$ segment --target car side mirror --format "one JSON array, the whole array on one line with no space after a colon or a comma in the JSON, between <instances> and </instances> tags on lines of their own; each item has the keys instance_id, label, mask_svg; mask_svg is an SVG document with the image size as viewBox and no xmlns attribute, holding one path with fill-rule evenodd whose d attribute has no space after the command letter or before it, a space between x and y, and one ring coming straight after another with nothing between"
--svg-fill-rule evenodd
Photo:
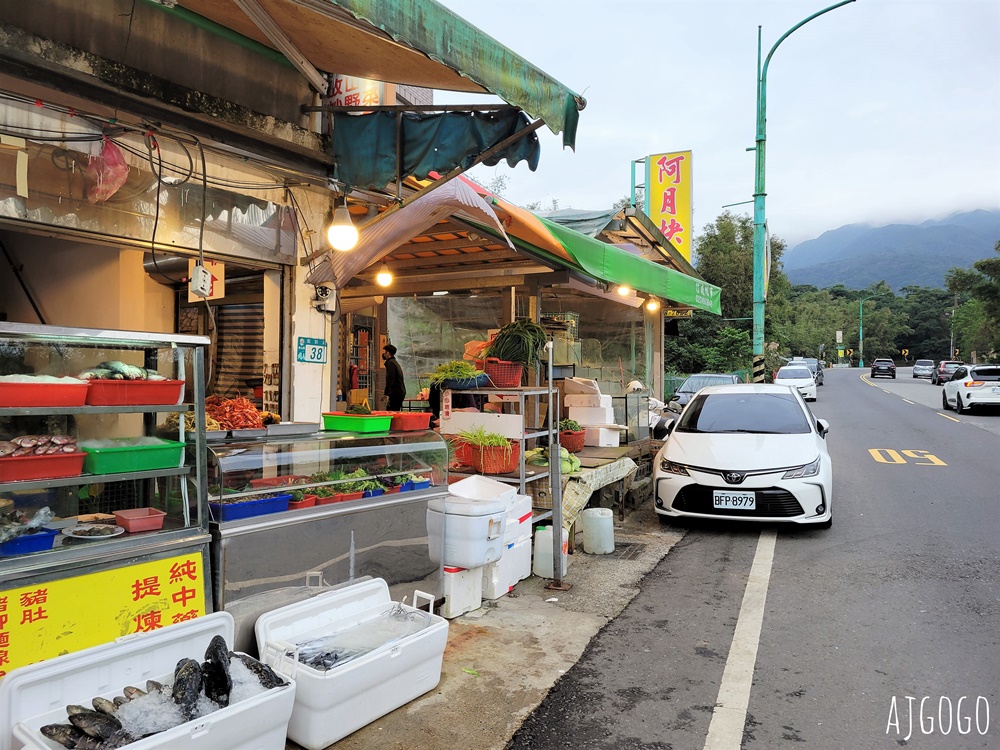
<instances>
[{"instance_id":1,"label":"car side mirror","mask_svg":"<svg viewBox=\"0 0 1000 750\"><path fill-rule=\"evenodd\" d=\"M825 438L830 429L829 422L824 419L817 419L816 423L818 432L821 437Z\"/></svg>"}]
</instances>

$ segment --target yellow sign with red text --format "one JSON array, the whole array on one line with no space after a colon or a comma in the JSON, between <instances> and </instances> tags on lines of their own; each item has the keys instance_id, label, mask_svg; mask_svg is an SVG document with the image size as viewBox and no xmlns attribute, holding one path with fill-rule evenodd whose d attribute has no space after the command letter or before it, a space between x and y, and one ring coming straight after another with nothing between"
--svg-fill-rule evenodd
<instances>
[{"instance_id":1,"label":"yellow sign with red text","mask_svg":"<svg viewBox=\"0 0 1000 750\"><path fill-rule=\"evenodd\" d=\"M0 590L0 679L15 668L111 641L123 635L153 630L206 615L205 587L206 581L202 554L196 552L165 559L13 589Z\"/></svg>"},{"instance_id":2,"label":"yellow sign with red text","mask_svg":"<svg viewBox=\"0 0 1000 750\"><path fill-rule=\"evenodd\" d=\"M692 220L692 151L683 151L646 156L645 209L646 213L673 248L679 252L690 262L693 233Z\"/></svg>"}]
</instances>

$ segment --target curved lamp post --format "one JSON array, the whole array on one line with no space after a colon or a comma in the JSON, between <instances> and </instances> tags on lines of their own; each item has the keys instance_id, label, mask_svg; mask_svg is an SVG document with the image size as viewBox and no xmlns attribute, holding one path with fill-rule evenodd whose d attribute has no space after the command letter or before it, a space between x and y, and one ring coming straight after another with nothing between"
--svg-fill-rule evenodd
<instances>
[{"instance_id":1,"label":"curved lamp post","mask_svg":"<svg viewBox=\"0 0 1000 750\"><path fill-rule=\"evenodd\" d=\"M766 231L765 198L766 89L766 79L768 64L777 47L792 33L815 18L856 0L843 0L838 3L813 14L785 32L772 47L761 68L761 27L758 27L758 64L755 161L756 161L754 199L753 312L753 354L758 357L764 354L765 254Z\"/></svg>"},{"instance_id":2,"label":"curved lamp post","mask_svg":"<svg viewBox=\"0 0 1000 750\"><path fill-rule=\"evenodd\" d=\"M863 297L859 301L859 368L864 367L863 354L863 302L867 300L882 296L885 292L878 292L878 293Z\"/></svg>"}]
</instances>

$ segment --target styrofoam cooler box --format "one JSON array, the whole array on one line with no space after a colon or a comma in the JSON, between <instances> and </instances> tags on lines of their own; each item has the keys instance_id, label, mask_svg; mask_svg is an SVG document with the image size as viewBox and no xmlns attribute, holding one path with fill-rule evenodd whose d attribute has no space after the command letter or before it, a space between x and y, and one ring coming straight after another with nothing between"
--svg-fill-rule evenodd
<instances>
[{"instance_id":1,"label":"styrofoam cooler box","mask_svg":"<svg viewBox=\"0 0 1000 750\"><path fill-rule=\"evenodd\" d=\"M572 407L568 409L569 419L575 420L582 425L593 424L613 424L615 423L613 406L605 407Z\"/></svg>"},{"instance_id":2,"label":"styrofoam cooler box","mask_svg":"<svg viewBox=\"0 0 1000 750\"><path fill-rule=\"evenodd\" d=\"M178 661L186 657L201 662L212 637L222 635L230 645L234 639L234 619L228 612L218 612L157 630L124 636L117 640L15 669L0 681L0 750L19 748L46 750L61 747L41 735L39 728L48 724L68 724L66 706L73 704L90 706L93 697L115 698L127 685L145 685L146 679L171 682ZM173 749L200 750L283 750L296 692L295 680L289 678L289 685L275 688L165 731L150 735L126 746L133 750Z\"/></svg>"},{"instance_id":3,"label":"styrofoam cooler box","mask_svg":"<svg viewBox=\"0 0 1000 750\"><path fill-rule=\"evenodd\" d=\"M447 642L448 624L443 618L401 603L392 603L385 579L370 579L265 613L257 619L254 627L259 654L279 674L293 677L297 685L287 733L289 739L309 750L320 750L436 687L440 679L444 650ZM342 634L347 638L368 630L391 608L398 607L404 612L427 618L426 626L325 671L319 670L298 661L296 644L317 637Z\"/></svg>"},{"instance_id":4,"label":"styrofoam cooler box","mask_svg":"<svg viewBox=\"0 0 1000 750\"><path fill-rule=\"evenodd\" d=\"M486 599L496 599L506 594L515 586L517 582L531 575L531 536L508 543L503 556L496 562L483 566L482 571L482 597Z\"/></svg>"},{"instance_id":5,"label":"styrofoam cooler box","mask_svg":"<svg viewBox=\"0 0 1000 750\"><path fill-rule=\"evenodd\" d=\"M528 495L515 495L513 501L508 507L504 543L508 544L515 541L532 536L531 522L532 518L532 498Z\"/></svg>"},{"instance_id":6,"label":"styrofoam cooler box","mask_svg":"<svg viewBox=\"0 0 1000 750\"><path fill-rule=\"evenodd\" d=\"M503 500L473 500L451 495L429 499L426 514L430 560L436 564L453 567L475 568L499 559L503 551L507 509Z\"/></svg>"},{"instance_id":7,"label":"styrofoam cooler box","mask_svg":"<svg viewBox=\"0 0 1000 750\"><path fill-rule=\"evenodd\" d=\"M448 485L449 493L455 496L472 500L502 500L505 504L512 501L517 492L515 486L479 475L474 475Z\"/></svg>"},{"instance_id":8,"label":"styrofoam cooler box","mask_svg":"<svg viewBox=\"0 0 1000 750\"><path fill-rule=\"evenodd\" d=\"M620 433L618 430L598 427L585 427L585 433L584 442L585 446L598 447L618 447L620 444Z\"/></svg>"},{"instance_id":9,"label":"styrofoam cooler box","mask_svg":"<svg viewBox=\"0 0 1000 750\"><path fill-rule=\"evenodd\" d=\"M610 408L613 406L611 394L569 394L564 397L563 403L566 408L576 407L597 407Z\"/></svg>"},{"instance_id":10,"label":"styrofoam cooler box","mask_svg":"<svg viewBox=\"0 0 1000 750\"><path fill-rule=\"evenodd\" d=\"M441 609L442 616L451 619L481 607L483 595L483 584L482 567L467 569L459 567L445 566L443 570L443 589L444 603Z\"/></svg>"}]
</instances>

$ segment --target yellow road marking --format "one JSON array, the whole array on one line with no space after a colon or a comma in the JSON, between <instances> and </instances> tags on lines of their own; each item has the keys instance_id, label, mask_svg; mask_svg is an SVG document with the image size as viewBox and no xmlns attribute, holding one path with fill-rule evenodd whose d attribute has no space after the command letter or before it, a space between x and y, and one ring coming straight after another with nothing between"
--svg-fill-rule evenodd
<instances>
[{"instance_id":1,"label":"yellow road marking","mask_svg":"<svg viewBox=\"0 0 1000 750\"><path fill-rule=\"evenodd\" d=\"M936 412L938 415L950 420L954 422L956 422L960 423L962 421L955 418L940 412Z\"/></svg>"}]
</instances>

